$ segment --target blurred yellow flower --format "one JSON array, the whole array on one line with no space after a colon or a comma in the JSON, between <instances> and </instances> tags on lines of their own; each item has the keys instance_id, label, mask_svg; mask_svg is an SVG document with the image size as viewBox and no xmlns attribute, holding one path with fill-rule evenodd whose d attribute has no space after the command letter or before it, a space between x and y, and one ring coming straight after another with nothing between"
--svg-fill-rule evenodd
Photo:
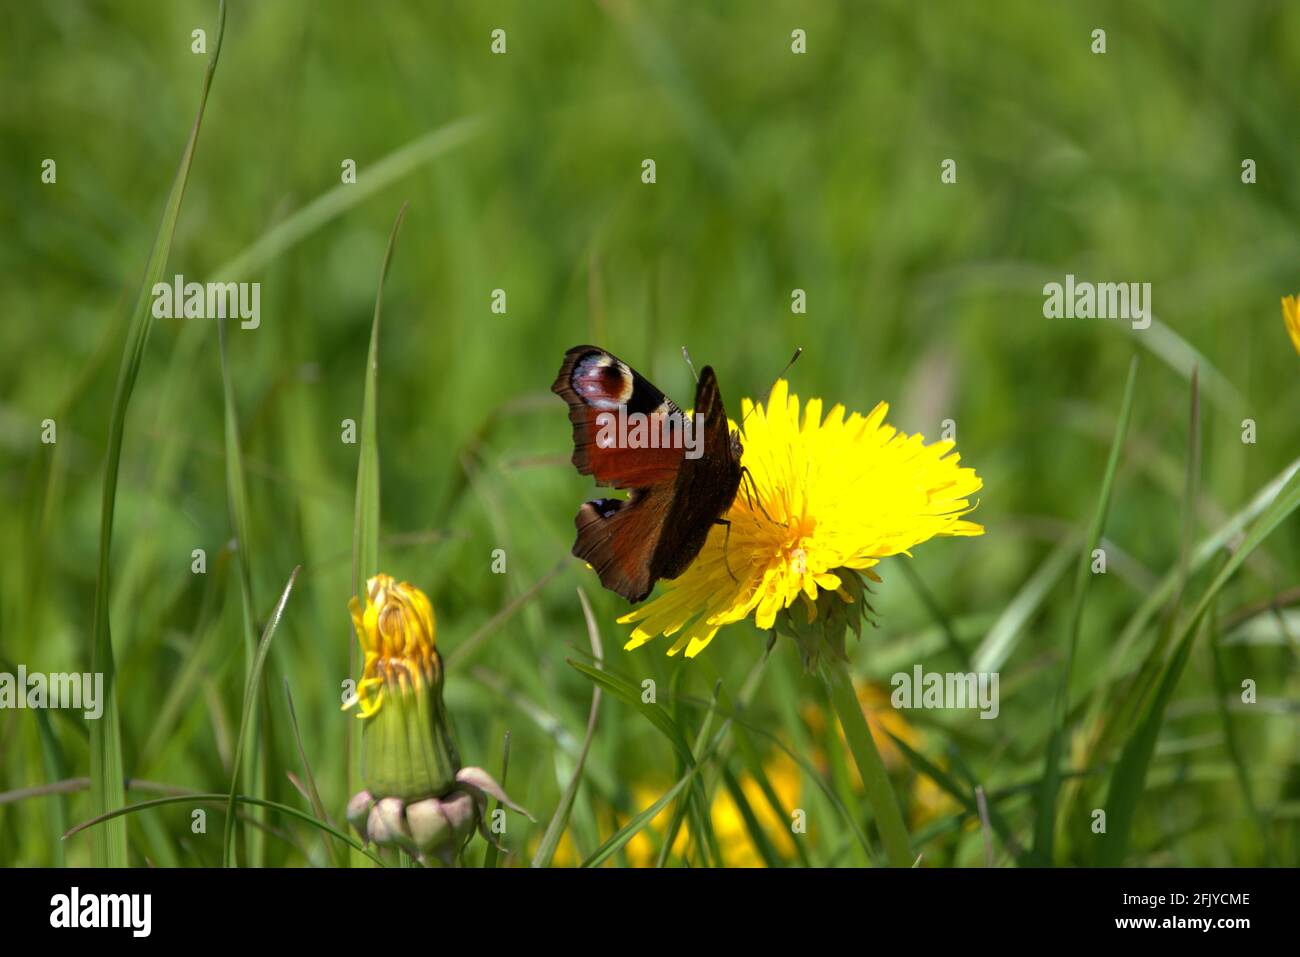
<instances>
[{"instance_id":1,"label":"blurred yellow flower","mask_svg":"<svg viewBox=\"0 0 1300 957\"><path fill-rule=\"evenodd\" d=\"M1282 307L1284 322L1294 347L1300 354L1300 296L1288 296L1282 298Z\"/></svg>"},{"instance_id":2,"label":"blurred yellow flower","mask_svg":"<svg viewBox=\"0 0 1300 957\"><path fill-rule=\"evenodd\" d=\"M914 750L921 751L925 748L925 735L908 721L904 713L892 705L889 689L874 682L854 680L855 692L884 765L891 774L904 774L910 767L908 760L893 738L900 740ZM917 772L912 778L909 822L914 828L944 814L954 813L959 808L950 795L925 774ZM820 739L826 730L826 713L810 701L802 710L803 719L816 739ZM855 764L849 763L848 770L853 787L859 791L862 787L860 774ZM818 750L812 757L820 766L825 766L825 755ZM836 722L836 729L842 742L844 737L842 727Z\"/></svg>"},{"instance_id":3,"label":"blurred yellow flower","mask_svg":"<svg viewBox=\"0 0 1300 957\"><path fill-rule=\"evenodd\" d=\"M915 749L921 748L921 736L900 710L892 707L888 690L873 682L854 680L856 695L861 706L874 742L887 769L893 771L907 767L907 760L894 741L891 734ZM808 702L802 709L803 720L816 738L820 738L826 730L826 713L813 702ZM862 785L855 765L849 765L855 787ZM845 734L837 721L836 726L841 742Z\"/></svg>"},{"instance_id":4,"label":"blurred yellow flower","mask_svg":"<svg viewBox=\"0 0 1300 957\"><path fill-rule=\"evenodd\" d=\"M355 596L349 604L355 631L364 655L363 671L354 703L360 703L359 718L372 717L382 705L386 688L407 685L418 691L428 684L441 682L441 662L436 648L434 615L430 602L421 590L406 582L398 583L389 575L379 574L367 580L367 598L364 608Z\"/></svg>"},{"instance_id":5,"label":"blurred yellow flower","mask_svg":"<svg viewBox=\"0 0 1300 957\"><path fill-rule=\"evenodd\" d=\"M739 806L726 788L720 788L711 804L710 819L724 866L750 868L764 866L764 862ZM739 780L740 789L754 816L778 855L785 859L793 858L795 852L792 819L782 819L768 802L758 781L750 774ZM784 811L791 812L796 809L801 795L801 773L797 764L782 752L764 764L763 770ZM648 827L634 835L625 847L628 863L635 867L653 867L658 859L657 846L661 843L672 817L671 803L653 819ZM635 806L644 809L658 800L664 789L639 784L633 791ZM678 833L672 850L679 857L685 854L692 836L688 822L684 823ZM659 834L658 842L647 831Z\"/></svg>"},{"instance_id":6,"label":"blurred yellow flower","mask_svg":"<svg viewBox=\"0 0 1300 957\"><path fill-rule=\"evenodd\" d=\"M754 615L757 628L771 630L782 613L801 600L809 624L820 615L833 616L851 601L862 615L861 572L874 579L871 569L883 557L902 553L937 535L981 535L984 528L961 517L972 510L968 498L983 485L973 469L959 467L953 441L940 441L927 446L920 435L906 436L883 422L889 407L880 402L867 417L836 404L823 419L821 399L808 400L801 419L799 398L789 393L786 380L777 380L766 407L744 400L743 463L750 472L728 514L729 530L714 528L695 562L657 598L619 619L620 623L638 623L625 647L633 650L658 635L676 636L667 653L693 657L708 645L720 627Z\"/></svg>"}]
</instances>

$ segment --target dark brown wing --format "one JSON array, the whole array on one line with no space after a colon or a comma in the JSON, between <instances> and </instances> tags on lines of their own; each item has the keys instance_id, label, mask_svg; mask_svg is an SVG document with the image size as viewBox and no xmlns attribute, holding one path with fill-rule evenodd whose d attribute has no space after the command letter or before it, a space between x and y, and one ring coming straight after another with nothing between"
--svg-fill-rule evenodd
<instances>
[{"instance_id":1,"label":"dark brown wing","mask_svg":"<svg viewBox=\"0 0 1300 957\"><path fill-rule=\"evenodd\" d=\"M692 563L705 543L711 530L729 510L738 491L741 479L740 446L737 438L732 435L715 374L709 366L701 372L696 394L694 422L704 430L699 458L685 457L673 493L672 499L652 561L651 569L653 578L676 578Z\"/></svg>"},{"instance_id":2,"label":"dark brown wing","mask_svg":"<svg viewBox=\"0 0 1300 957\"><path fill-rule=\"evenodd\" d=\"M663 520L672 499L670 487L661 486L650 490L634 490L628 499L601 499L585 503L574 518L578 533L573 550L575 556L588 562L598 574L602 585L635 604L649 595L655 580L651 573L652 558L663 527Z\"/></svg>"}]
</instances>

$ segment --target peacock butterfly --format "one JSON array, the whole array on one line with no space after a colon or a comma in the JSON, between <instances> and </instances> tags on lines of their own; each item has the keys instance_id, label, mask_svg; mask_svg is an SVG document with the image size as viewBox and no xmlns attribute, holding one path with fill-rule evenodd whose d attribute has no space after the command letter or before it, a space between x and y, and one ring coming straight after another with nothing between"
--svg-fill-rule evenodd
<instances>
[{"instance_id":1,"label":"peacock butterfly","mask_svg":"<svg viewBox=\"0 0 1300 957\"><path fill-rule=\"evenodd\" d=\"M573 464L581 474L592 475L600 486L631 490L627 499L600 498L583 503L576 516L577 538L571 553L593 566L604 586L635 604L648 596L658 578L676 579L699 554L713 525L727 523L724 517L736 497L742 478L740 434L731 431L713 369L706 366L699 375L692 418L685 416L676 404L627 364L602 348L583 344L568 350L551 390L566 401L573 430Z\"/></svg>"}]
</instances>

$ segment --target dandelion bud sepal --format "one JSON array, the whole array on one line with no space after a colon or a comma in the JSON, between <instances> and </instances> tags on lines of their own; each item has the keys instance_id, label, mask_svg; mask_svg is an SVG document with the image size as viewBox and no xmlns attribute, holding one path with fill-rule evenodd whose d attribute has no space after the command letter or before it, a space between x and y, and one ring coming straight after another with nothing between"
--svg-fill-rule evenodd
<instances>
[{"instance_id":1,"label":"dandelion bud sepal","mask_svg":"<svg viewBox=\"0 0 1300 957\"><path fill-rule=\"evenodd\" d=\"M801 600L777 613L774 626L777 633L792 638L798 646L806 673L814 672L825 653L836 661L847 662L846 635L850 629L860 639L863 620L875 625L872 617L874 610L868 600L870 590L856 569L840 568L834 572L839 579L838 589L819 591L815 600L801 592ZM869 570L863 573L874 581L880 579Z\"/></svg>"}]
</instances>

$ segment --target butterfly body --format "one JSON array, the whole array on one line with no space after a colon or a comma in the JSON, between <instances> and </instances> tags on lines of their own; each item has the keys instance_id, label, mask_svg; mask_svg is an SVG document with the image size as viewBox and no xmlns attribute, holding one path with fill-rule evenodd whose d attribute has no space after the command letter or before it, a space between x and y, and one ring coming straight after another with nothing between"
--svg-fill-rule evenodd
<instances>
[{"instance_id":1,"label":"butterfly body","mask_svg":"<svg viewBox=\"0 0 1300 957\"><path fill-rule=\"evenodd\" d=\"M676 579L692 562L704 545L713 526L722 523L740 487L742 451L737 434L731 432L713 369L705 367L699 376L692 419L688 420L677 405L623 361L599 347L584 345L568 350L552 389L568 403L574 438L573 463L580 473L592 475L598 484L631 491L627 499L602 498L585 503L574 518L578 533L572 553L592 565L604 586L633 602L643 601L659 578ZM623 433L611 428L618 416L640 417L647 425L638 442L635 430L626 430L632 441L610 441L613 433L622 439Z\"/></svg>"}]
</instances>

